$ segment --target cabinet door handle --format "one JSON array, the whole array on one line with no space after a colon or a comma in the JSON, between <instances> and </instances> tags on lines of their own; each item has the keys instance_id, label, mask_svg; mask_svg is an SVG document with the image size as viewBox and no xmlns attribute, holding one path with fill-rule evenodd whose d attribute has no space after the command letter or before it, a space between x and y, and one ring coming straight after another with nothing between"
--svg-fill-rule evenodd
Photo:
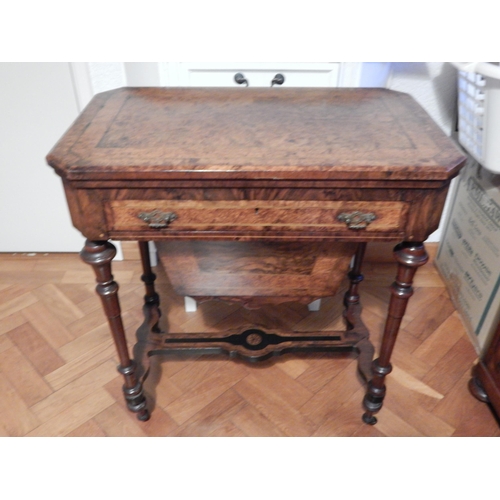
<instances>
[{"instance_id":1,"label":"cabinet door handle","mask_svg":"<svg viewBox=\"0 0 500 500\"><path fill-rule=\"evenodd\" d=\"M285 78L282 74L278 73L279 74L276 74L271 83L271 87L275 85L281 85L284 83L285 79Z\"/></svg>"},{"instance_id":2,"label":"cabinet door handle","mask_svg":"<svg viewBox=\"0 0 500 500\"><path fill-rule=\"evenodd\" d=\"M242 73L236 73L234 77L235 82L240 85L242 84L246 84L247 88L249 84L247 79L246 79Z\"/></svg>"},{"instance_id":3,"label":"cabinet door handle","mask_svg":"<svg viewBox=\"0 0 500 500\"><path fill-rule=\"evenodd\" d=\"M157 229L165 228L172 222L177 219L177 215L173 212L162 212L158 210L154 210L151 212L142 212L137 215L138 218L148 223L150 228Z\"/></svg>"},{"instance_id":4,"label":"cabinet door handle","mask_svg":"<svg viewBox=\"0 0 500 500\"><path fill-rule=\"evenodd\" d=\"M359 211L355 211L351 213L342 213L337 216L338 220L345 223L349 229L357 230L366 228L372 221L376 219L376 215L373 213L363 213Z\"/></svg>"}]
</instances>

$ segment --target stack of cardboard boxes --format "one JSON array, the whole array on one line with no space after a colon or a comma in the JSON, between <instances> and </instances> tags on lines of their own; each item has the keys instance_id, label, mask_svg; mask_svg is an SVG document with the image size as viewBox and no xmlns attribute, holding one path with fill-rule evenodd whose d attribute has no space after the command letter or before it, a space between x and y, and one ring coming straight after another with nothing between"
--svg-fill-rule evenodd
<instances>
[{"instance_id":1,"label":"stack of cardboard boxes","mask_svg":"<svg viewBox=\"0 0 500 500\"><path fill-rule=\"evenodd\" d=\"M456 308L460 314L478 354L482 354L488 346L489 341L495 330L500 317L500 175L487 170L471 157L461 172L451 196L451 206L436 260L437 267L444 280Z\"/></svg>"}]
</instances>

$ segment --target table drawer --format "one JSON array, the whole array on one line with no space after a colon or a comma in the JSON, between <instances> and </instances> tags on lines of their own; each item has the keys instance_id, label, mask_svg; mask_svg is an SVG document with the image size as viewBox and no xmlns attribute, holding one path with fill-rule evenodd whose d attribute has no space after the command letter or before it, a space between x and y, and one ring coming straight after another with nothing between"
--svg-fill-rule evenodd
<instances>
[{"instance_id":1,"label":"table drawer","mask_svg":"<svg viewBox=\"0 0 500 500\"><path fill-rule=\"evenodd\" d=\"M114 232L152 231L161 233L202 231L219 232L296 232L321 233L361 231L368 232L396 233L403 230L406 218L407 204L403 202L372 202L320 201L244 200L214 201L198 200L118 200L109 202L106 208L109 229Z\"/></svg>"}]
</instances>

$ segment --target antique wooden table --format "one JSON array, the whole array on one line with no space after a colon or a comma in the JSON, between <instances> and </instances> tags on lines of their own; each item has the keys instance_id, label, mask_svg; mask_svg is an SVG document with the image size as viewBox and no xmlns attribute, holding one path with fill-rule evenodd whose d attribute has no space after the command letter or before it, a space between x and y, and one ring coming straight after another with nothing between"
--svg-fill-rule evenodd
<instances>
[{"instance_id":1,"label":"antique wooden table","mask_svg":"<svg viewBox=\"0 0 500 500\"><path fill-rule=\"evenodd\" d=\"M150 417L142 386L149 369L149 355L166 351L223 352L253 360L295 350L354 350L359 352L359 370L367 382L363 420L374 425L385 395L384 377L391 372L390 357L412 288L413 273L428 260L423 242L438 226L449 184L466 159L409 95L382 89L280 89L122 88L97 95L46 158L62 179L73 223L87 239L81 258L93 267L97 278L97 286L117 349L128 408L144 421ZM171 240L251 241L278 242L281 249L301 243L334 242L340 248L339 261L346 262L355 254L349 273L350 285L344 297L346 330L341 332L268 332L259 327L212 336L165 333L156 326L161 315L147 248L148 241L164 242ZM360 317L359 284L362 280L361 265L366 245L370 241L395 241L394 255L398 266L378 358L372 361L374 350ZM111 263L116 250L109 240L138 240L144 269L146 327L140 327L133 359L129 355L120 312L117 283L112 278ZM297 289L289 293L303 299L308 290ZM311 300L334 290L311 291Z\"/></svg>"}]
</instances>

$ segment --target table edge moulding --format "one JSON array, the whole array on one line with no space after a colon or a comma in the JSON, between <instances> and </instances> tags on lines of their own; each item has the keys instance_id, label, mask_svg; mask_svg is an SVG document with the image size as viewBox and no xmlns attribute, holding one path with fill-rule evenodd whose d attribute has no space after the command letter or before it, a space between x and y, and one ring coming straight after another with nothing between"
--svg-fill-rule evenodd
<instances>
[{"instance_id":1,"label":"table edge moulding","mask_svg":"<svg viewBox=\"0 0 500 500\"><path fill-rule=\"evenodd\" d=\"M95 269L98 290L119 357L119 371L125 379L123 391L128 407L141 421L150 417L142 385L149 371L149 357L158 353L223 353L254 361L293 351L336 350L358 352L358 369L367 384L363 420L374 425L385 395L384 380L391 370L390 358L412 288L416 270L428 260L423 243L438 227L450 182L467 159L410 95L379 88L314 89L269 88L121 88L96 95L50 153L47 161L62 179L73 224L87 239L81 258ZM348 275L349 283L344 297L346 331L288 332L251 324L242 331L223 332L216 336L162 331L159 295L148 254L148 241L158 242L161 260L168 259L175 242L222 242L211 246L225 250L247 245L272 258L274 250L287 262L287 248L300 251L301 245L325 248L321 266L346 267L331 271L333 285L307 291L307 279L289 285L292 291L284 300L316 300L326 293L332 294L339 279L332 272ZM362 320L359 293L366 244L373 241L395 242L394 257L398 265L378 358ZM110 264L116 252L109 240L138 240L145 284L144 322L138 330L133 356L129 353L118 301L118 284L114 281ZM222 287L211 289L173 274L181 290L190 288L200 296L238 300ZM268 293L260 286L248 293L238 285L233 290L246 305L282 294L282 287ZM257 283L283 283L269 276ZM182 251L176 252L181 261L191 262Z\"/></svg>"}]
</instances>

